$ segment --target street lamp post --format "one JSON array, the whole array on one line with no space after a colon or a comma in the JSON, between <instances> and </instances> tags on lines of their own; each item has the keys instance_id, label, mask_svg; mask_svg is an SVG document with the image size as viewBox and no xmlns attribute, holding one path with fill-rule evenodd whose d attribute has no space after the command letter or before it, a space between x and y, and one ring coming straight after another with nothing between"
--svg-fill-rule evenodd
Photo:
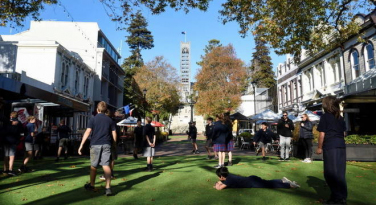
<instances>
[{"instance_id":1,"label":"street lamp post","mask_svg":"<svg viewBox=\"0 0 376 205\"><path fill-rule=\"evenodd\" d=\"M186 91L186 99L187 103L189 103L191 110L191 114L190 123L194 122L193 121L193 110L194 104L197 102L193 101L192 97L188 97L189 95L188 91L187 93Z\"/></svg>"},{"instance_id":2,"label":"street lamp post","mask_svg":"<svg viewBox=\"0 0 376 205\"><path fill-rule=\"evenodd\" d=\"M144 116L143 115L144 118L144 124L146 124L146 105L145 107L146 101L146 97L147 89L145 89L147 88L143 89L143 98L144 102L143 100L144 108L144 114L143 112Z\"/></svg>"},{"instance_id":3,"label":"street lamp post","mask_svg":"<svg viewBox=\"0 0 376 205\"><path fill-rule=\"evenodd\" d=\"M255 89L257 85L257 82L256 81L252 81L251 83L253 88L254 96L254 117L256 114L256 90ZM255 121L254 132L255 134L256 132L256 123Z\"/></svg>"}]
</instances>

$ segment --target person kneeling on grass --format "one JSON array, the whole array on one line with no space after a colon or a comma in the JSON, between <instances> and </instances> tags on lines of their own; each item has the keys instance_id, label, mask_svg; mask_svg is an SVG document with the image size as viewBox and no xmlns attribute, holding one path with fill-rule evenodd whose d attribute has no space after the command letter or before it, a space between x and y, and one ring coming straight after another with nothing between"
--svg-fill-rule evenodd
<instances>
[{"instance_id":1,"label":"person kneeling on grass","mask_svg":"<svg viewBox=\"0 0 376 205\"><path fill-rule=\"evenodd\" d=\"M221 190L227 188L299 188L300 186L295 181L291 181L285 177L281 178L283 179L265 180L257 176L254 176L244 177L230 174L227 168L228 167L221 167L216 170L216 173L219 178L220 181L219 181L212 187L218 190Z\"/></svg>"}]
</instances>

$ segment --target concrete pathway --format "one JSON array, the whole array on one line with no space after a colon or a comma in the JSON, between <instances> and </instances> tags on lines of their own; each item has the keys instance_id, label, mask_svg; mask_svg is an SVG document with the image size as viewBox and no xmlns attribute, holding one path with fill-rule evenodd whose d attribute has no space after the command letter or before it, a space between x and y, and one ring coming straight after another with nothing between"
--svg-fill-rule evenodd
<instances>
[{"instance_id":1,"label":"concrete pathway","mask_svg":"<svg viewBox=\"0 0 376 205\"><path fill-rule=\"evenodd\" d=\"M198 149L200 153L198 154L192 154L192 149L193 151L192 145L189 140L188 141L187 135L173 135L172 137L171 135L169 140L161 144L157 145L156 150L156 156L183 156L192 155L207 156L207 152L205 148L205 144L206 140L204 135L198 135L197 139ZM249 149L240 150L240 148L239 147L235 147L233 151L233 155L236 156L244 156L246 155L251 156L255 156L255 152L253 148ZM267 153L267 156L277 156L276 153L272 152L274 153ZM257 156L261 157L261 153ZM130 156L128 155L122 155L125 156Z\"/></svg>"}]
</instances>

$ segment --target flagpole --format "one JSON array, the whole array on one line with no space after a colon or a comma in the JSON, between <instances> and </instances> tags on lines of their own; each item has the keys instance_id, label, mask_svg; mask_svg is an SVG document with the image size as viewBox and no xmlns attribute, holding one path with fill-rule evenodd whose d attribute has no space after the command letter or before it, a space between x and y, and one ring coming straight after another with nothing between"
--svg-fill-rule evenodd
<instances>
[{"instance_id":1,"label":"flagpole","mask_svg":"<svg viewBox=\"0 0 376 205\"><path fill-rule=\"evenodd\" d=\"M185 44L187 42L186 39L186 32L184 32L185 38Z\"/></svg>"}]
</instances>

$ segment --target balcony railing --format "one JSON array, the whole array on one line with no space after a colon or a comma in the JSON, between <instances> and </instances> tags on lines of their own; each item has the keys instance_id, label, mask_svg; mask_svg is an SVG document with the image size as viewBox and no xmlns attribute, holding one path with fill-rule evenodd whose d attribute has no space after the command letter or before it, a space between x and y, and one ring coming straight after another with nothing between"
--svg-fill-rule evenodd
<instances>
[{"instance_id":1,"label":"balcony railing","mask_svg":"<svg viewBox=\"0 0 376 205\"><path fill-rule=\"evenodd\" d=\"M18 81L22 80L21 79L21 74L14 72L0 72L0 76L12 79Z\"/></svg>"}]
</instances>

